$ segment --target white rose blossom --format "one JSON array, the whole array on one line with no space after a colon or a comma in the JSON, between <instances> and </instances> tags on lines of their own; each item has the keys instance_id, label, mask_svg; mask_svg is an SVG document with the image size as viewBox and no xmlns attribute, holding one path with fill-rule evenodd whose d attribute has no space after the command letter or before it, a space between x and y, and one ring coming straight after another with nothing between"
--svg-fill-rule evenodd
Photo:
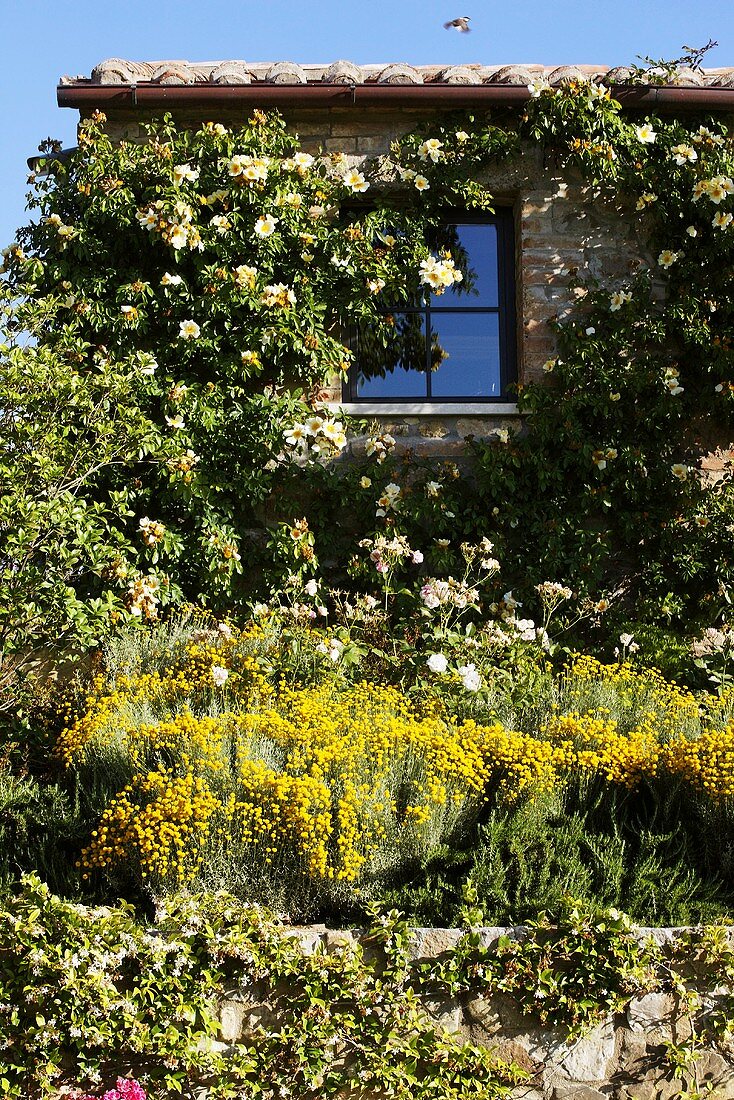
<instances>
[{"instance_id":1,"label":"white rose blossom","mask_svg":"<svg viewBox=\"0 0 734 1100\"><path fill-rule=\"evenodd\" d=\"M179 336L181 339L190 340L197 339L200 335L200 327L195 321L188 319L180 322L179 331Z\"/></svg>"},{"instance_id":2,"label":"white rose blossom","mask_svg":"<svg viewBox=\"0 0 734 1100\"><path fill-rule=\"evenodd\" d=\"M457 670L462 682L464 689L469 692L474 693L480 690L482 683L482 679L480 674L473 663L462 666L459 666Z\"/></svg>"},{"instance_id":3,"label":"white rose blossom","mask_svg":"<svg viewBox=\"0 0 734 1100\"><path fill-rule=\"evenodd\" d=\"M448 667L448 661L444 654L440 653L432 654L427 659L426 664L430 671L438 675L440 675L446 672Z\"/></svg>"}]
</instances>

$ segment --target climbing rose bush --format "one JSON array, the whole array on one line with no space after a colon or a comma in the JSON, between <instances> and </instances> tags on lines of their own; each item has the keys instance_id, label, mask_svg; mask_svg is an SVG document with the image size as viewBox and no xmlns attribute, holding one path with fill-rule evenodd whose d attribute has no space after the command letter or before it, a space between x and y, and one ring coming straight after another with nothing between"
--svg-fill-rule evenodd
<instances>
[{"instance_id":1,"label":"climbing rose bush","mask_svg":"<svg viewBox=\"0 0 734 1100\"><path fill-rule=\"evenodd\" d=\"M37 222L22 230L6 257L5 299L13 302L12 335L32 328L46 353L82 376L111 361L129 363L140 413L155 427L155 444L107 464L84 486L85 498L104 508L112 561L71 575L68 586L83 610L97 599L109 618L154 618L164 604L193 598L218 607L239 608L261 586L278 587L289 574L273 558L264 531L304 511L318 546L343 574L355 536L402 535L414 546L488 535L512 570L507 587L527 594L546 577L585 593L618 592L632 616L709 626L733 587L726 547L732 514L728 480L706 491L696 473L707 433L728 431L732 405L732 222L734 166L731 141L720 122L625 115L603 86L577 80L559 88L535 87L523 116L438 118L397 142L388 156L354 165L338 154L316 156L302 149L278 116L256 112L241 130L213 123L178 133L169 119L151 129L144 144L108 140L101 115L83 122L78 153L64 161L49 152L49 174L36 181ZM401 459L389 432L370 436L363 461L350 469L332 460L347 451L350 423L323 410L324 385L347 369L353 357L350 333L361 327L377 349L395 346L395 326L385 304L398 309L425 288L472 287L463 258L437 249L435 233L445 209L490 210L492 199L482 181L493 161L519 155L530 144L583 176L600 201L619 203L640 224L640 270L605 286L577 272L577 306L557 322L557 354L546 362L544 384L517 387L525 434L502 429L474 447L475 477ZM443 583L453 567L446 554L446 576L426 565L426 577Z\"/></svg>"}]
</instances>

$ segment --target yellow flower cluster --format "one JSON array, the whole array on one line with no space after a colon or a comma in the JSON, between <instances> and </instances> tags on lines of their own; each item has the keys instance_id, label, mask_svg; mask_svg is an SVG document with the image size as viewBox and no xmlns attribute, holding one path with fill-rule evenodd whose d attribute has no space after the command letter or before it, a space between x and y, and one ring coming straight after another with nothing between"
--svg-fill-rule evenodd
<instances>
[{"instance_id":1,"label":"yellow flower cluster","mask_svg":"<svg viewBox=\"0 0 734 1100\"><path fill-rule=\"evenodd\" d=\"M247 797L239 808L239 829L249 838L264 837L278 825L284 838L297 845L310 873L329 878L355 880L385 842L415 844L436 826L435 817L445 818L448 808L475 803L483 796L487 777L480 746L472 724L450 725L436 717L416 716L396 689L362 683L338 694L328 685L301 690L282 683L269 708L242 716L240 777L247 776ZM280 774L251 760L254 746L275 745L286 755ZM274 852L267 852L265 858L272 861Z\"/></svg>"},{"instance_id":2,"label":"yellow flower cluster","mask_svg":"<svg viewBox=\"0 0 734 1100\"><path fill-rule=\"evenodd\" d=\"M90 870L103 868L125 861L134 851L144 876L166 877L172 874L177 881L186 881L196 873L203 857L203 842L207 835L209 823L218 806L217 800L202 778L189 773L179 777L162 769L137 778L118 795L104 812L98 827L92 834L92 842L83 852L80 866L84 868L83 877L88 877Z\"/></svg>"},{"instance_id":3,"label":"yellow flower cluster","mask_svg":"<svg viewBox=\"0 0 734 1100\"><path fill-rule=\"evenodd\" d=\"M203 850L213 851L225 836L230 855L263 867L290 863L312 878L356 881L397 845L412 852L443 835L484 798L489 778L483 730L472 723L452 724L436 716L417 716L398 690L362 683L340 692L328 685L298 690L284 682L270 695L253 692L243 710L195 718L189 709L157 723L120 721L136 692L150 698L152 676L146 675L97 698L84 716L62 735L59 751L68 762L108 762L113 751L132 779L109 805L81 861L86 871L132 861L146 877L181 879L197 871ZM184 683L183 694L196 680L189 669L188 678L157 676L154 689L158 694ZM202 647L191 655L192 662L200 662L200 676L211 663L211 652Z\"/></svg>"},{"instance_id":4,"label":"yellow flower cluster","mask_svg":"<svg viewBox=\"0 0 734 1100\"><path fill-rule=\"evenodd\" d=\"M584 715L571 713L552 717L541 729L542 736L557 747L559 764L564 768L600 774L609 782L631 788L635 787L644 775L655 775L660 749L653 725L648 721L626 734L621 733L613 720L588 714Z\"/></svg>"},{"instance_id":5,"label":"yellow flower cluster","mask_svg":"<svg viewBox=\"0 0 734 1100\"><path fill-rule=\"evenodd\" d=\"M213 669L227 669L227 689L233 700L263 700L274 692L262 671L256 653L247 651L261 641L262 629L254 623L244 631L229 631L214 638L214 631L204 632L201 638L190 643L181 662L162 671L117 675L111 688L105 675L98 674L94 677L84 712L69 722L57 739L55 754L67 765L82 763L88 752L98 752L105 744L139 739L140 727L150 720L145 717L152 712L172 717L195 707L216 685Z\"/></svg>"},{"instance_id":6,"label":"yellow flower cluster","mask_svg":"<svg viewBox=\"0 0 734 1100\"><path fill-rule=\"evenodd\" d=\"M705 731L696 739L678 739L665 747L665 766L671 773L680 777L708 795L716 802L734 796L734 720L730 719L724 728Z\"/></svg>"},{"instance_id":7,"label":"yellow flower cluster","mask_svg":"<svg viewBox=\"0 0 734 1100\"><path fill-rule=\"evenodd\" d=\"M552 788L557 779L557 768L563 764L563 754L549 742L525 734L506 730L500 723L492 726L476 728L486 768L499 797L507 803L515 802L524 794L536 795Z\"/></svg>"},{"instance_id":8,"label":"yellow flower cluster","mask_svg":"<svg viewBox=\"0 0 734 1100\"><path fill-rule=\"evenodd\" d=\"M657 734L662 739L676 736L683 732L696 733L700 727L699 701L689 690L666 680L658 670L649 668L639 669L626 662L606 665L591 656L577 656L567 670L561 684L561 693L564 709L569 711L598 713L600 707L607 708L603 713L610 713L621 722L636 724L644 714L654 720Z\"/></svg>"},{"instance_id":9,"label":"yellow flower cluster","mask_svg":"<svg viewBox=\"0 0 734 1100\"><path fill-rule=\"evenodd\" d=\"M250 634L205 632L189 643L179 668L118 678L110 690L99 677L85 712L62 732L56 752L69 766L115 768L130 778L125 788L111 800L81 860L85 872L131 862L146 877L179 881L196 876L204 859L224 858L265 873L295 872L311 879L354 882L376 872L396 851L411 855L446 838L490 796L510 804L582 777L633 790L641 781L674 778L716 801L734 796L734 695L699 700L653 671L577 658L560 682L557 702L534 734L443 718L434 705L418 713L398 690L365 682L341 689L330 683L302 689L282 680L274 687L264 679L256 652L264 628L255 626ZM227 707L221 706L225 682Z\"/></svg>"}]
</instances>

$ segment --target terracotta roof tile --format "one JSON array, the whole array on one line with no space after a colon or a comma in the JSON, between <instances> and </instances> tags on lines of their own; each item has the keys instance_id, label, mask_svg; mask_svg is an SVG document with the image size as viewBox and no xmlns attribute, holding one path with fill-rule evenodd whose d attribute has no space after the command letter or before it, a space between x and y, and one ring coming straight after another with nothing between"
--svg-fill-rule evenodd
<instances>
[{"instance_id":1,"label":"terracotta roof tile","mask_svg":"<svg viewBox=\"0 0 734 1100\"><path fill-rule=\"evenodd\" d=\"M254 63L238 60L193 63L183 60L141 62L112 58L95 65L90 77L61 77L61 85L118 85L148 83L187 85L200 84L305 84L324 83L357 85L367 83L396 84L455 84L466 85L489 84L526 84L541 77L554 85L578 76L622 84L631 75L628 68L586 65L551 67L534 64L491 66L472 64L448 66L415 66L399 62L377 65L359 65L346 60L337 60L328 65L282 61L271 63ZM734 88L734 68L719 68L700 71L680 69L675 83L679 85Z\"/></svg>"}]
</instances>

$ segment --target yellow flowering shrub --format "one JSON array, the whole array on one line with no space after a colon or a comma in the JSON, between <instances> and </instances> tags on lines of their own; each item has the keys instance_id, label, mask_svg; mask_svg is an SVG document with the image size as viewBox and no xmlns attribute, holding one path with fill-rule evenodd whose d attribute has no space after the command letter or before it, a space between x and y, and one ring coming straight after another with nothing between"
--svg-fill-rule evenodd
<instances>
[{"instance_id":1,"label":"yellow flowering shrub","mask_svg":"<svg viewBox=\"0 0 734 1100\"><path fill-rule=\"evenodd\" d=\"M502 725L496 724L488 727L477 727L485 763L493 781L499 798L508 803L516 802L523 794L535 795L552 788L557 780L559 768L565 763L563 750L556 748L547 741L520 733L506 730Z\"/></svg>"},{"instance_id":2,"label":"yellow flowering shrub","mask_svg":"<svg viewBox=\"0 0 734 1100\"><path fill-rule=\"evenodd\" d=\"M278 875L286 866L312 879L353 882L392 863L396 852L407 856L448 836L460 821L473 815L484 796L489 776L482 729L469 722L459 726L434 715L419 716L396 689L363 683L339 691L329 684L299 690L282 681L275 689L256 676L240 695L238 708L198 717L189 708L196 679L190 668L168 677L145 675L118 683L110 695L96 694L85 712L60 735L58 752L70 767L105 767L113 757L131 780L110 802L81 860L85 872L130 863L145 878L180 881L197 877L207 856L220 859L225 850L243 866ZM133 722L136 708L154 698L169 706L176 685L182 712L157 722Z\"/></svg>"},{"instance_id":3,"label":"yellow flowering shrub","mask_svg":"<svg viewBox=\"0 0 734 1100\"><path fill-rule=\"evenodd\" d=\"M612 717L625 729L633 729L641 723L654 722L656 733L662 738L679 735L682 731L697 733L700 727L698 700L689 690L666 680L658 670L651 668L637 668L628 662L605 664L590 655L577 655L570 663L559 684L559 700L563 710L579 713L598 713Z\"/></svg>"},{"instance_id":4,"label":"yellow flowering shrub","mask_svg":"<svg viewBox=\"0 0 734 1100\"><path fill-rule=\"evenodd\" d=\"M121 671L111 679L100 673L94 677L83 713L70 719L58 738L55 747L56 756L68 765L84 763L90 751L93 757L119 739L140 739L139 726L149 724L152 717L175 716L185 709L207 710L221 694L217 676L222 676L227 686L227 700L265 699L274 691L261 667L263 659L248 650L263 640L263 629L256 624L250 624L246 629L217 635L213 630L202 631L186 646L181 660L161 669L141 672Z\"/></svg>"},{"instance_id":5,"label":"yellow flowering shrub","mask_svg":"<svg viewBox=\"0 0 734 1100\"><path fill-rule=\"evenodd\" d=\"M164 878L172 874L179 882L193 877L203 859L203 844L210 821L218 806L217 800L203 779L190 773L178 777L167 771L153 771L136 779L106 809L89 845L84 852L82 864L87 869L102 868L124 861L134 851L144 876Z\"/></svg>"},{"instance_id":6,"label":"yellow flowering shrub","mask_svg":"<svg viewBox=\"0 0 734 1100\"><path fill-rule=\"evenodd\" d=\"M541 734L563 754L563 762L567 768L575 768L582 772L597 773L609 782L632 788L645 776L655 776L659 752L659 744L654 726L649 719L638 728L625 734L620 732L616 722L608 718L570 713L562 715L554 715L541 729Z\"/></svg>"},{"instance_id":7,"label":"yellow flowering shrub","mask_svg":"<svg viewBox=\"0 0 734 1100\"><path fill-rule=\"evenodd\" d=\"M734 684L723 688L719 694L706 696L705 704L708 724L718 728L725 725L734 718Z\"/></svg>"},{"instance_id":8,"label":"yellow flowering shrub","mask_svg":"<svg viewBox=\"0 0 734 1100\"><path fill-rule=\"evenodd\" d=\"M720 729L708 729L695 739L680 738L667 745L663 751L665 765L669 772L683 779L718 802L734 796L734 720L730 719L726 726Z\"/></svg>"},{"instance_id":9,"label":"yellow flowering shrub","mask_svg":"<svg viewBox=\"0 0 734 1100\"><path fill-rule=\"evenodd\" d=\"M692 793L720 801L734 795L734 722L728 697L694 697L653 670L637 670L627 664L604 665L588 657L575 658L561 679L544 717L530 732L446 717L433 698L420 711L396 688L365 682L349 685L327 682L302 688L282 675L276 682L263 655L263 627L257 625L243 632L197 633L168 666L149 671L117 670L110 684L98 675L82 714L71 720L58 738L56 753L70 769L108 777L113 790L80 861L83 874L125 868L156 883L211 882L228 866L242 883L266 880L359 885L447 841L478 820L485 802L512 804L534 799L560 785L589 782L630 790L646 783L677 782Z\"/></svg>"}]
</instances>

